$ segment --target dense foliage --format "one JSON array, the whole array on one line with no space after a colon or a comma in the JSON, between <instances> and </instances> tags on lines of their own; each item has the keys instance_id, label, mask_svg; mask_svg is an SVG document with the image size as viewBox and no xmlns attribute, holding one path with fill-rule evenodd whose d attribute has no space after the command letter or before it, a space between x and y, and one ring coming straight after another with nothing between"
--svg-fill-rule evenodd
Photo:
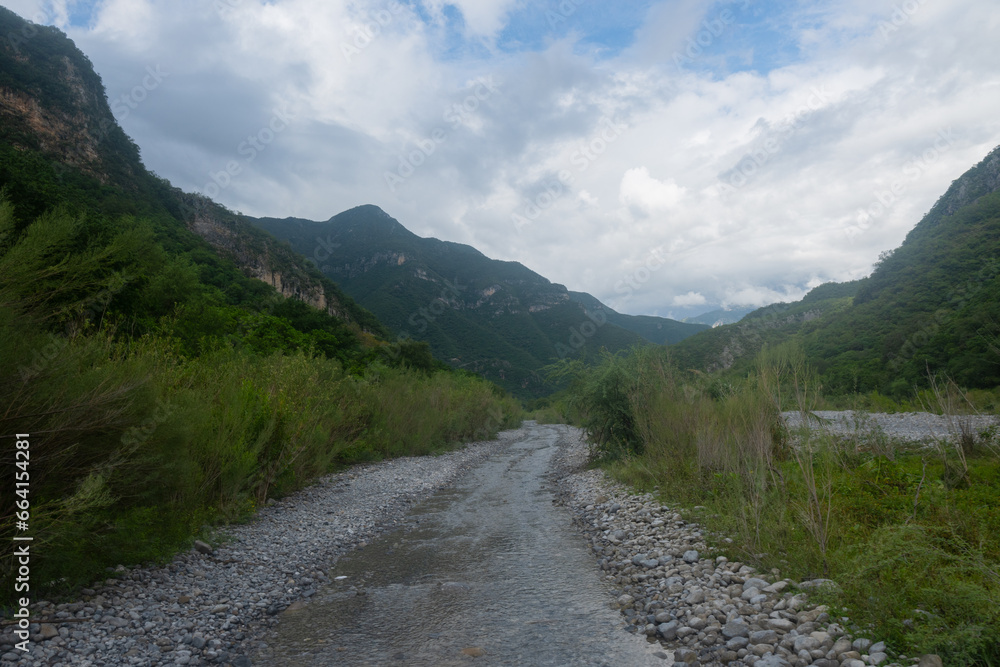
<instances>
[{"instance_id":1,"label":"dense foliage","mask_svg":"<svg viewBox=\"0 0 1000 667\"><path fill-rule=\"evenodd\" d=\"M608 357L595 369L575 368L575 404L598 457L618 478L659 495L662 500L700 509L694 516L715 535L733 539L732 545L716 537L715 549L735 560L754 563L763 571L775 568L792 579L833 578L842 591L829 599L864 635L884 638L897 655L941 654L945 664L992 665L1000 659L1000 440L995 427L980 433L963 426L961 415L954 416L957 427L950 440L932 440L916 447L894 441L876 429L867 432L863 420L854 436L839 439L821 431L788 433L778 415L783 401L809 412L819 405L818 384L801 349L787 345L762 351L747 377L733 381L679 369L664 350L645 349ZM953 410L964 400L954 385L933 384L934 409Z\"/></svg>"}]
</instances>

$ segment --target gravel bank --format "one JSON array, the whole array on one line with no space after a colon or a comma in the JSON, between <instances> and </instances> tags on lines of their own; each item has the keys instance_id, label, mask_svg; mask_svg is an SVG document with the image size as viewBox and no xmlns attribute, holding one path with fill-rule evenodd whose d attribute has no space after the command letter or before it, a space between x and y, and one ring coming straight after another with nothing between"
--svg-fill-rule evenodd
<instances>
[{"instance_id":1,"label":"gravel bank","mask_svg":"<svg viewBox=\"0 0 1000 667\"><path fill-rule=\"evenodd\" d=\"M870 413L849 410L845 411L816 411L809 414L815 417L808 420L812 428L823 428L837 434L852 435L856 433L867 434L879 429L892 438L916 442L955 437L963 426L968 426L974 434L998 422L996 416L956 416L949 419L939 415L923 412L901 413ZM801 412L783 412L782 416L791 429L799 428L803 422Z\"/></svg>"},{"instance_id":2,"label":"gravel bank","mask_svg":"<svg viewBox=\"0 0 1000 667\"><path fill-rule=\"evenodd\" d=\"M823 607L808 603L808 590L833 583L823 580L799 582L781 578L777 573L760 574L747 565L708 555L701 526L684 520L678 510L661 504L648 495L630 495L625 487L608 479L601 470L581 470L586 458L586 445L579 439L560 454L562 502L574 512L576 522L588 538L608 582L617 590L615 603L630 621L630 629L664 645L677 665L751 665L757 667L864 667L868 665L890 665L884 644L875 638L853 637Z\"/></svg>"},{"instance_id":3,"label":"gravel bank","mask_svg":"<svg viewBox=\"0 0 1000 667\"><path fill-rule=\"evenodd\" d=\"M327 581L326 570L341 555L394 526L410 506L452 482L468 468L526 435L524 429L501 432L497 440L472 444L442 456L404 458L353 468L324 478L300 492L262 509L250 523L225 527L226 541L207 554L194 550L178 555L167 567L119 569L115 577L85 591L77 602L58 604L39 601L32 605L33 619L49 621L31 624L32 640L28 654L12 649L16 640L10 625L0 628L0 663L24 665L250 665L248 658L266 629L277 622L279 612L312 596Z\"/></svg>"}]
</instances>

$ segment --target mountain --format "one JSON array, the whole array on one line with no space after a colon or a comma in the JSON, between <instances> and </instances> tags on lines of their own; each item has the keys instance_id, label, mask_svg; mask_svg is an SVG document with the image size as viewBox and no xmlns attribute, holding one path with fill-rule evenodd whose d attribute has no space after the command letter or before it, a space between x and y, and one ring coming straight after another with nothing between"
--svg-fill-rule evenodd
<instances>
[{"instance_id":1,"label":"mountain","mask_svg":"<svg viewBox=\"0 0 1000 667\"><path fill-rule=\"evenodd\" d=\"M821 285L795 304L776 304L750 314L737 324L722 326L680 343L673 352L686 366L703 370L745 369L762 345L792 340L801 345L822 379L826 391L833 393L876 390L899 398L928 383L928 374L945 374L964 387L994 387L1000 384L1000 173L1000 147L995 149L953 183L895 251L884 252L870 277L850 283Z\"/></svg>"},{"instance_id":2,"label":"mountain","mask_svg":"<svg viewBox=\"0 0 1000 667\"><path fill-rule=\"evenodd\" d=\"M560 358L595 353L602 348L612 351L649 342L638 333L618 325L624 318L586 294L594 308L585 308L564 286L553 283L519 263L490 259L471 246L417 236L376 206L366 204L342 213L325 222L266 218L249 220L277 237L288 241L292 248L315 260L323 272L403 339L412 338L428 342L435 355L457 367L472 370L523 396L539 396L548 390L536 371ZM673 322L671 331L692 332L698 328ZM649 317L649 332L670 320Z\"/></svg>"},{"instance_id":3,"label":"mountain","mask_svg":"<svg viewBox=\"0 0 1000 667\"><path fill-rule=\"evenodd\" d=\"M203 271L219 273L221 264L235 265L244 276L265 282L281 295L299 300L372 334L386 335L381 324L302 258L223 207L202 196L184 193L148 171L142 163L138 148L116 123L101 80L87 57L59 29L29 23L4 7L0 9L0 85L0 185L15 208L16 215L24 224L56 206L75 213L108 217L133 216L152 221L159 237L175 251L189 252L195 263L206 267ZM243 289L229 281L229 290Z\"/></svg>"},{"instance_id":4,"label":"mountain","mask_svg":"<svg viewBox=\"0 0 1000 667\"><path fill-rule=\"evenodd\" d=\"M638 334L647 340L660 345L673 344L706 329L706 324L680 322L672 319L653 316L621 314L610 308L588 293L569 291L570 299L582 304L591 314L602 313L606 317L608 322Z\"/></svg>"},{"instance_id":5,"label":"mountain","mask_svg":"<svg viewBox=\"0 0 1000 667\"><path fill-rule=\"evenodd\" d=\"M697 316L685 318L682 322L703 324L713 327L739 322L742 318L757 309L753 307L737 307L733 308L721 308L710 311Z\"/></svg>"}]
</instances>

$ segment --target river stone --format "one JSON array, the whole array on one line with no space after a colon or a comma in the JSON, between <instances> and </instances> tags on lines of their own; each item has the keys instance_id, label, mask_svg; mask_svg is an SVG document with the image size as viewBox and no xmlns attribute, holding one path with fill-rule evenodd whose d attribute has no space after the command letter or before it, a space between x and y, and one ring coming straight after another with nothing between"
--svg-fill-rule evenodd
<instances>
[{"instance_id":1,"label":"river stone","mask_svg":"<svg viewBox=\"0 0 1000 667\"><path fill-rule=\"evenodd\" d=\"M688 605L695 605L703 603L705 600L705 593L703 589L698 589L691 592L685 600Z\"/></svg>"},{"instance_id":2,"label":"river stone","mask_svg":"<svg viewBox=\"0 0 1000 667\"><path fill-rule=\"evenodd\" d=\"M666 641L671 641L677 638L677 631L680 626L679 622L675 620L659 625L657 629Z\"/></svg>"},{"instance_id":3,"label":"river stone","mask_svg":"<svg viewBox=\"0 0 1000 667\"><path fill-rule=\"evenodd\" d=\"M869 663L872 665L879 665L887 660L889 658L885 652L871 652L869 655Z\"/></svg>"},{"instance_id":4,"label":"river stone","mask_svg":"<svg viewBox=\"0 0 1000 667\"><path fill-rule=\"evenodd\" d=\"M745 637L734 637L726 642L726 649L734 651L738 651L741 649L746 647L751 641Z\"/></svg>"},{"instance_id":5,"label":"river stone","mask_svg":"<svg viewBox=\"0 0 1000 667\"><path fill-rule=\"evenodd\" d=\"M683 648L675 650L674 657L675 663L679 663L696 664L698 661L697 653L691 649Z\"/></svg>"},{"instance_id":6,"label":"river stone","mask_svg":"<svg viewBox=\"0 0 1000 667\"><path fill-rule=\"evenodd\" d=\"M796 637L795 637L793 645L795 653L797 653L803 650L810 651L819 647L820 643L813 637L806 635L801 635Z\"/></svg>"},{"instance_id":7,"label":"river stone","mask_svg":"<svg viewBox=\"0 0 1000 667\"><path fill-rule=\"evenodd\" d=\"M630 595L625 593L616 599L618 606L623 607L628 607L632 605L636 600Z\"/></svg>"},{"instance_id":8,"label":"river stone","mask_svg":"<svg viewBox=\"0 0 1000 667\"><path fill-rule=\"evenodd\" d=\"M763 630L759 631L750 632L749 641L754 644L774 644L778 642L778 634L773 630Z\"/></svg>"},{"instance_id":9,"label":"river stone","mask_svg":"<svg viewBox=\"0 0 1000 667\"><path fill-rule=\"evenodd\" d=\"M943 667L943 662L940 656L933 654L927 654L921 657L917 667Z\"/></svg>"},{"instance_id":10,"label":"river stone","mask_svg":"<svg viewBox=\"0 0 1000 667\"><path fill-rule=\"evenodd\" d=\"M661 611L656 613L654 619L656 623L661 624L669 623L670 621L675 620L673 614L667 611Z\"/></svg>"},{"instance_id":11,"label":"river stone","mask_svg":"<svg viewBox=\"0 0 1000 667\"><path fill-rule=\"evenodd\" d=\"M864 638L856 638L852 644L853 648L858 651L862 653L866 652L867 650L872 644L871 640Z\"/></svg>"},{"instance_id":12,"label":"river stone","mask_svg":"<svg viewBox=\"0 0 1000 667\"><path fill-rule=\"evenodd\" d=\"M723 636L727 639L731 639L735 637L746 637L749 635L750 629L748 625L738 620L734 620L727 623L723 626L722 631Z\"/></svg>"},{"instance_id":13,"label":"river stone","mask_svg":"<svg viewBox=\"0 0 1000 667\"><path fill-rule=\"evenodd\" d=\"M743 583L743 587L744 591L750 588L763 589L770 585L768 582L762 579L758 578L749 578Z\"/></svg>"},{"instance_id":14,"label":"river stone","mask_svg":"<svg viewBox=\"0 0 1000 667\"><path fill-rule=\"evenodd\" d=\"M781 657L776 655L769 655L771 656L766 656L758 660L753 663L754 667L791 667L791 665L788 661Z\"/></svg>"},{"instance_id":15,"label":"river stone","mask_svg":"<svg viewBox=\"0 0 1000 667\"><path fill-rule=\"evenodd\" d=\"M788 585L788 583L784 581L780 581L773 584L767 586L762 589L764 592L776 594L780 594Z\"/></svg>"},{"instance_id":16,"label":"river stone","mask_svg":"<svg viewBox=\"0 0 1000 667\"><path fill-rule=\"evenodd\" d=\"M832 650L839 656L839 655L851 650L852 650L851 640L845 637L842 637L835 642Z\"/></svg>"},{"instance_id":17,"label":"river stone","mask_svg":"<svg viewBox=\"0 0 1000 667\"><path fill-rule=\"evenodd\" d=\"M760 590L756 587L750 586L752 587L744 587L743 593L741 594L741 598L748 601L754 597L760 594Z\"/></svg>"},{"instance_id":18,"label":"river stone","mask_svg":"<svg viewBox=\"0 0 1000 667\"><path fill-rule=\"evenodd\" d=\"M792 621L782 618L775 619L768 619L767 624L773 629L777 631L786 633L796 628L796 624Z\"/></svg>"},{"instance_id":19,"label":"river stone","mask_svg":"<svg viewBox=\"0 0 1000 667\"><path fill-rule=\"evenodd\" d=\"M655 559L651 559L642 561L641 565L647 569L651 569L655 568L659 566L659 561Z\"/></svg>"},{"instance_id":20,"label":"river stone","mask_svg":"<svg viewBox=\"0 0 1000 667\"><path fill-rule=\"evenodd\" d=\"M208 544L200 540L194 540L194 546L195 550L203 554L208 555L212 555L213 551L212 547Z\"/></svg>"},{"instance_id":21,"label":"river stone","mask_svg":"<svg viewBox=\"0 0 1000 667\"><path fill-rule=\"evenodd\" d=\"M696 563L699 559L699 552L696 550L689 550L684 552L683 556L683 560L688 563Z\"/></svg>"}]
</instances>

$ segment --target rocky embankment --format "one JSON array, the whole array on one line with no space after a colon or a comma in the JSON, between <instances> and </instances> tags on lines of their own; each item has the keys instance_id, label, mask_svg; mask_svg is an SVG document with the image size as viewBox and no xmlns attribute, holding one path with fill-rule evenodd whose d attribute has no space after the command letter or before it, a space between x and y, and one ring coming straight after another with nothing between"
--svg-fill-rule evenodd
<instances>
[{"instance_id":1,"label":"rocky embankment","mask_svg":"<svg viewBox=\"0 0 1000 667\"><path fill-rule=\"evenodd\" d=\"M891 663L884 643L860 633L848 633L849 620L832 618L826 607L809 602L809 592L820 586L836 586L827 580L797 581L781 577L779 572L759 573L748 565L709 555L702 526L684 518L678 510L659 503L649 495L631 495L626 487L608 479L602 470L583 470L587 447L582 441L560 453L562 502L574 512L576 522L586 534L608 582L616 589L616 604L629 621L631 630L659 642L670 651L676 665L751 665L755 667L865 667L869 665L909 665L917 662L922 667L941 667L937 655L912 660L900 655Z\"/></svg>"},{"instance_id":2,"label":"rocky embankment","mask_svg":"<svg viewBox=\"0 0 1000 667\"><path fill-rule=\"evenodd\" d=\"M223 665L246 666L263 633L292 605L301 605L329 580L325 572L340 555L397 526L409 507L449 484L470 467L524 435L524 429L503 432L496 441L470 444L461 450L439 456L403 458L353 468L325 478L298 493L261 509L250 523L226 527L222 543L180 554L166 567L119 568L100 585L83 591L79 600L57 604L39 600L32 605L30 652L16 651L12 625L0 626L0 664L41 666L78 665Z\"/></svg>"}]
</instances>

